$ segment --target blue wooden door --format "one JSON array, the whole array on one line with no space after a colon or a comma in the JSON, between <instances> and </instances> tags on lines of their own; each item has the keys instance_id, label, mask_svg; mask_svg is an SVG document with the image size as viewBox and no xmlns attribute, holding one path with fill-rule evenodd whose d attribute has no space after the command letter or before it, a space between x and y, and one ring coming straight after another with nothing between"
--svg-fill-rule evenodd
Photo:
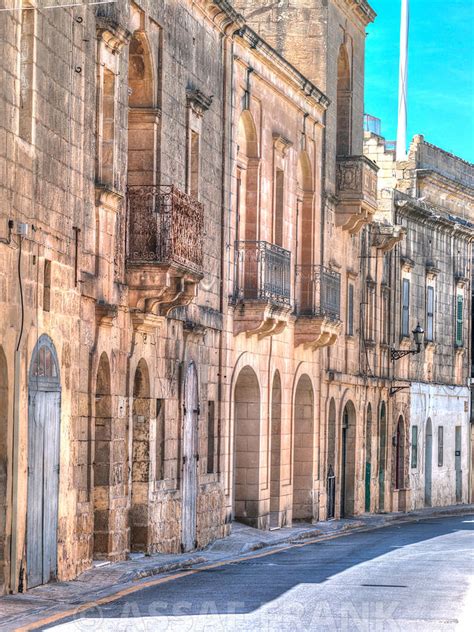
<instances>
[{"instance_id":1,"label":"blue wooden door","mask_svg":"<svg viewBox=\"0 0 474 632\"><path fill-rule=\"evenodd\" d=\"M28 426L28 462L26 555L27 567L27 587L31 588L48 582L57 578L57 537L58 515L60 436L60 392L58 372L55 354L49 344L43 345L44 352L39 344L30 372Z\"/></svg>"}]
</instances>

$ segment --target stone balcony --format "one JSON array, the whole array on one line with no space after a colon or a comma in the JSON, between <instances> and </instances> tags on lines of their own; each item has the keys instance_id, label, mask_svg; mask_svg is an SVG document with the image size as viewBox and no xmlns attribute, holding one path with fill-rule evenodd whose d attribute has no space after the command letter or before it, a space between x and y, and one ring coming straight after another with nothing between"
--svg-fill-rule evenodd
<instances>
[{"instance_id":1,"label":"stone balcony","mask_svg":"<svg viewBox=\"0 0 474 632\"><path fill-rule=\"evenodd\" d=\"M377 209L377 175L378 167L365 156L337 156L336 191L337 203L336 212L336 224L353 234L357 233L364 225L370 222Z\"/></svg>"},{"instance_id":2,"label":"stone balcony","mask_svg":"<svg viewBox=\"0 0 474 632\"><path fill-rule=\"evenodd\" d=\"M167 316L173 308L189 304L195 298L198 284L203 277L203 205L174 186L148 185L150 186L129 186L127 192L127 282L129 289L129 306L138 312L160 316Z\"/></svg>"},{"instance_id":3,"label":"stone balcony","mask_svg":"<svg viewBox=\"0 0 474 632\"><path fill-rule=\"evenodd\" d=\"M260 338L281 333L287 326L292 309L291 292L291 253L277 245L262 241L241 241L235 243L235 282L233 300L235 305L234 322L234 336L244 332L247 336L255 335Z\"/></svg>"},{"instance_id":4,"label":"stone balcony","mask_svg":"<svg viewBox=\"0 0 474 632\"><path fill-rule=\"evenodd\" d=\"M317 265L301 265L296 267L296 293L297 299L295 311L297 315L294 338L295 346L302 345L306 348L316 349L332 345L336 342L341 330L342 324L340 318L341 286L341 277L339 273L323 266Z\"/></svg>"}]
</instances>

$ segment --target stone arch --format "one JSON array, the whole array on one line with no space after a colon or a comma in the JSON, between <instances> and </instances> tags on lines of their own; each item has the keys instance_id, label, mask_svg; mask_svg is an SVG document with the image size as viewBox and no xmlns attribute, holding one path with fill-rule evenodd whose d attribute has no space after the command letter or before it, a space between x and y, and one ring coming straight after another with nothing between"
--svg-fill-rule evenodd
<instances>
[{"instance_id":1,"label":"stone arch","mask_svg":"<svg viewBox=\"0 0 474 632\"><path fill-rule=\"evenodd\" d=\"M260 165L258 139L256 126L250 111L246 110L240 115L237 138L238 156L236 201L237 225L237 236L239 240L254 241L258 239L259 231L259 193Z\"/></svg>"},{"instance_id":2,"label":"stone arch","mask_svg":"<svg viewBox=\"0 0 474 632\"><path fill-rule=\"evenodd\" d=\"M342 517L348 517L354 515L355 511L356 467L356 412L355 407L352 401L348 400L345 405L343 410L341 422L341 505L340 511Z\"/></svg>"},{"instance_id":3,"label":"stone arch","mask_svg":"<svg viewBox=\"0 0 474 632\"><path fill-rule=\"evenodd\" d=\"M129 92L128 103L129 107L128 122L128 185L148 185L155 184L157 171L159 121L159 114L156 108L157 84L155 76L153 59L148 41L144 33L137 31L133 34L129 47L129 63L128 86Z\"/></svg>"},{"instance_id":4,"label":"stone arch","mask_svg":"<svg viewBox=\"0 0 474 632\"><path fill-rule=\"evenodd\" d=\"M427 419L425 433L425 450L424 448L425 466L424 471L425 487L424 498L426 507L432 507L432 473L433 451L433 431L431 418Z\"/></svg>"},{"instance_id":5,"label":"stone arch","mask_svg":"<svg viewBox=\"0 0 474 632\"><path fill-rule=\"evenodd\" d=\"M378 500L379 512L385 511L385 482L386 474L387 452L387 414L385 401L382 401L379 408L378 449Z\"/></svg>"},{"instance_id":6,"label":"stone arch","mask_svg":"<svg viewBox=\"0 0 474 632\"><path fill-rule=\"evenodd\" d=\"M150 421L151 412L150 407L150 382L148 366L143 357L139 362L135 371L133 387L132 426L132 452L131 475L131 500L130 523L130 551L135 552L147 552L149 545L149 486L151 478Z\"/></svg>"},{"instance_id":7,"label":"stone arch","mask_svg":"<svg viewBox=\"0 0 474 632\"><path fill-rule=\"evenodd\" d=\"M240 372L236 381L234 393L234 452L233 467L234 471L233 492L233 517L237 520L257 527L260 513L259 503L260 499L259 488L261 455L260 444L261 426L260 419L261 409L260 388L257 376L253 368L247 365Z\"/></svg>"},{"instance_id":8,"label":"stone arch","mask_svg":"<svg viewBox=\"0 0 474 632\"><path fill-rule=\"evenodd\" d=\"M313 505L314 498L313 491L313 483L315 462L314 435L314 393L311 380L307 374L302 374L298 381L294 398L294 428L293 451L293 520L311 520L315 513Z\"/></svg>"},{"instance_id":9,"label":"stone arch","mask_svg":"<svg viewBox=\"0 0 474 632\"><path fill-rule=\"evenodd\" d=\"M371 505L371 486L372 464L372 407L370 403L367 405L366 418L365 441L365 511L370 513Z\"/></svg>"},{"instance_id":10,"label":"stone arch","mask_svg":"<svg viewBox=\"0 0 474 632\"><path fill-rule=\"evenodd\" d=\"M94 523L93 557L97 559L106 559L112 551L112 533L110 500L112 444L113 435L112 418L111 374L110 363L107 355L104 351L100 357L96 374L95 395L94 420L93 499Z\"/></svg>"},{"instance_id":11,"label":"stone arch","mask_svg":"<svg viewBox=\"0 0 474 632\"><path fill-rule=\"evenodd\" d=\"M8 461L8 423L9 401L8 376L8 369L6 357L2 346L0 344L0 594L4 594L7 583L6 571L8 562L8 549L6 539L7 510L8 506L7 497L8 475L9 462Z\"/></svg>"},{"instance_id":12,"label":"stone arch","mask_svg":"<svg viewBox=\"0 0 474 632\"><path fill-rule=\"evenodd\" d=\"M342 44L339 50L337 69L337 127L336 152L338 156L346 156L351 154L352 92L352 83L350 59L345 44Z\"/></svg>"},{"instance_id":13,"label":"stone arch","mask_svg":"<svg viewBox=\"0 0 474 632\"><path fill-rule=\"evenodd\" d=\"M398 420L396 432L396 443L395 466L395 489L402 490L405 486L405 425L403 416L401 414Z\"/></svg>"}]
</instances>

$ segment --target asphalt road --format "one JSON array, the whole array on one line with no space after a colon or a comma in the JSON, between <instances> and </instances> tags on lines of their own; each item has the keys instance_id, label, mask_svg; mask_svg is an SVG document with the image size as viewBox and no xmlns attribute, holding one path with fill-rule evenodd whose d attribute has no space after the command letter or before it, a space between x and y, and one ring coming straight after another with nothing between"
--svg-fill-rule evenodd
<instances>
[{"instance_id":1,"label":"asphalt road","mask_svg":"<svg viewBox=\"0 0 474 632\"><path fill-rule=\"evenodd\" d=\"M233 630L289 631L412 631L464 630L474 632L474 516L440 518L390 527L370 532L357 533L320 543L291 548L274 554L256 556L248 560L190 574L143 590L84 612L74 618L41 629L72 632L85 631L198 631L227 632Z\"/></svg>"}]
</instances>

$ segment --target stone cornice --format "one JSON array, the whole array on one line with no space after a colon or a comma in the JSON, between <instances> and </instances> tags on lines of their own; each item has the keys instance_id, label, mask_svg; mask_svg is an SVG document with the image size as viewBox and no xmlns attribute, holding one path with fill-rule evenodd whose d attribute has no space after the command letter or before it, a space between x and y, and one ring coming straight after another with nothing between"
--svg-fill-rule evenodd
<instances>
[{"instance_id":1,"label":"stone cornice","mask_svg":"<svg viewBox=\"0 0 474 632\"><path fill-rule=\"evenodd\" d=\"M374 22L377 15L375 12L366 0L347 0L350 7L364 24L366 27L369 23Z\"/></svg>"},{"instance_id":2,"label":"stone cornice","mask_svg":"<svg viewBox=\"0 0 474 632\"><path fill-rule=\"evenodd\" d=\"M296 84L297 88L307 97L326 109L330 103L329 98L303 75L263 39L248 26L244 24L234 35L238 37L251 49L261 54L266 60L270 62L292 81Z\"/></svg>"},{"instance_id":3,"label":"stone cornice","mask_svg":"<svg viewBox=\"0 0 474 632\"><path fill-rule=\"evenodd\" d=\"M448 188L451 192L460 194L464 196L468 196L474 199L474 188L467 184L462 183L461 181L453 178L437 170L430 168L416 169L417 178L422 179L431 179L434 181L439 183L444 189Z\"/></svg>"},{"instance_id":4,"label":"stone cornice","mask_svg":"<svg viewBox=\"0 0 474 632\"><path fill-rule=\"evenodd\" d=\"M237 12L227 0L194 0L195 4L199 7L211 22L221 31L226 34L232 33L242 27L245 23L243 16Z\"/></svg>"}]
</instances>

